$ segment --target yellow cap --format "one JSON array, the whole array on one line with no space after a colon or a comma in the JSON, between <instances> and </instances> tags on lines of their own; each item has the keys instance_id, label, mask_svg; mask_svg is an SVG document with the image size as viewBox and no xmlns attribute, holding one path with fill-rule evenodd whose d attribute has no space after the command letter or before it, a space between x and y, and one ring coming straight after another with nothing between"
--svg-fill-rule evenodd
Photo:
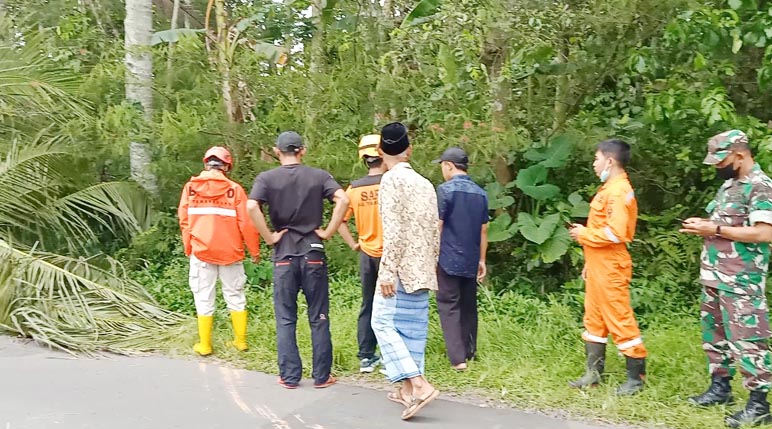
<instances>
[{"instance_id":1,"label":"yellow cap","mask_svg":"<svg viewBox=\"0 0 772 429\"><path fill-rule=\"evenodd\" d=\"M359 159L366 157L364 156L375 157L380 157L377 149L380 142L380 135L376 134L372 134L370 135L366 135L361 138L359 145Z\"/></svg>"}]
</instances>

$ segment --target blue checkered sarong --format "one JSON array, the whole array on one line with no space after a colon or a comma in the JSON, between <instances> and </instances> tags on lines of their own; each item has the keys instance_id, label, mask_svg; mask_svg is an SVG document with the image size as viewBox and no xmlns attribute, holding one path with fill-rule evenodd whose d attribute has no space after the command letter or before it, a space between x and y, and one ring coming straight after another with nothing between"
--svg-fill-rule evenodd
<instances>
[{"instance_id":1,"label":"blue checkered sarong","mask_svg":"<svg viewBox=\"0 0 772 429\"><path fill-rule=\"evenodd\" d=\"M411 378L424 374L425 350L428 331L429 307L429 293L426 289L411 294L407 293L398 280L396 296L386 299L377 292L374 297L371 325L377 339L382 356L382 360L390 382L397 382L407 378Z\"/></svg>"}]
</instances>

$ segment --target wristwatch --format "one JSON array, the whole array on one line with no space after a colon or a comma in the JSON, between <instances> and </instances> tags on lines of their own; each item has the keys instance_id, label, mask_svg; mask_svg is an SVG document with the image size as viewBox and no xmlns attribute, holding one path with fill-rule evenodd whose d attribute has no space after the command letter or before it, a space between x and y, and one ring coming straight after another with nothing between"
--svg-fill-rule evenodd
<instances>
[{"instance_id":1,"label":"wristwatch","mask_svg":"<svg viewBox=\"0 0 772 429\"><path fill-rule=\"evenodd\" d=\"M716 231L715 235L719 237L721 236L721 227L722 226L718 225L717 224Z\"/></svg>"}]
</instances>

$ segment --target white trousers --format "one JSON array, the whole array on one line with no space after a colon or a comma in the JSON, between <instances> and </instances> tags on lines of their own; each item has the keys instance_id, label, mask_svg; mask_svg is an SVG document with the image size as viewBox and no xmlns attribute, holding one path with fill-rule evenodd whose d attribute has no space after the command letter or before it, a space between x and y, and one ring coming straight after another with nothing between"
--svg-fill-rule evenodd
<instances>
[{"instance_id":1,"label":"white trousers","mask_svg":"<svg viewBox=\"0 0 772 429\"><path fill-rule=\"evenodd\" d=\"M202 316L213 315L215 308L215 301L216 283L219 277L222 285L223 296L230 311L241 311L245 309L246 301L244 289L246 278L243 263L239 262L228 265L219 265L207 263L200 260L191 254L190 261L189 284L194 297L197 314Z\"/></svg>"}]
</instances>

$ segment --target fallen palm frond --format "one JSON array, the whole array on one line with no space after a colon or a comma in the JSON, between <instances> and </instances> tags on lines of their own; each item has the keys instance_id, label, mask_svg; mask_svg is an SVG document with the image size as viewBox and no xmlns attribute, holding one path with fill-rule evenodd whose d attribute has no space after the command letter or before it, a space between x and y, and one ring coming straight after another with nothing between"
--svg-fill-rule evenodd
<instances>
[{"instance_id":1,"label":"fallen palm frond","mask_svg":"<svg viewBox=\"0 0 772 429\"><path fill-rule=\"evenodd\" d=\"M33 250L42 247L47 250L64 250L73 255L82 255L103 236L114 237L139 231L146 226L149 216L149 205L143 192L135 184L124 182L99 183L83 187L77 186L69 159L74 155L64 139L54 138L24 144L13 142L0 160L0 328L26 336L66 351L91 353L100 350L129 354L157 349L179 334L178 328L187 318L158 307L140 285L128 278L117 265L108 270L88 259L75 258Z\"/></svg>"},{"instance_id":2,"label":"fallen palm frond","mask_svg":"<svg viewBox=\"0 0 772 429\"><path fill-rule=\"evenodd\" d=\"M127 354L156 350L179 335L185 323L191 318L160 308L140 285L119 273L100 268L85 261L44 253L24 252L13 248L7 242L0 240L0 329L29 337L53 347L69 352L93 353L101 350Z\"/></svg>"},{"instance_id":3,"label":"fallen palm frond","mask_svg":"<svg viewBox=\"0 0 772 429\"><path fill-rule=\"evenodd\" d=\"M78 258L110 247L114 240L119 243L147 226L150 214L148 198L136 184L125 182L96 182L97 173L84 156L83 149L87 143L74 141L68 130L92 122L94 112L88 102L77 94L82 79L52 59L48 49L47 34L39 31L19 32L16 23L0 18L0 58L0 330L19 334L71 353L107 351L129 354L159 349L178 337L182 326L190 319L159 307L140 285L128 278L117 265L111 266L104 260Z\"/></svg>"}]
</instances>

